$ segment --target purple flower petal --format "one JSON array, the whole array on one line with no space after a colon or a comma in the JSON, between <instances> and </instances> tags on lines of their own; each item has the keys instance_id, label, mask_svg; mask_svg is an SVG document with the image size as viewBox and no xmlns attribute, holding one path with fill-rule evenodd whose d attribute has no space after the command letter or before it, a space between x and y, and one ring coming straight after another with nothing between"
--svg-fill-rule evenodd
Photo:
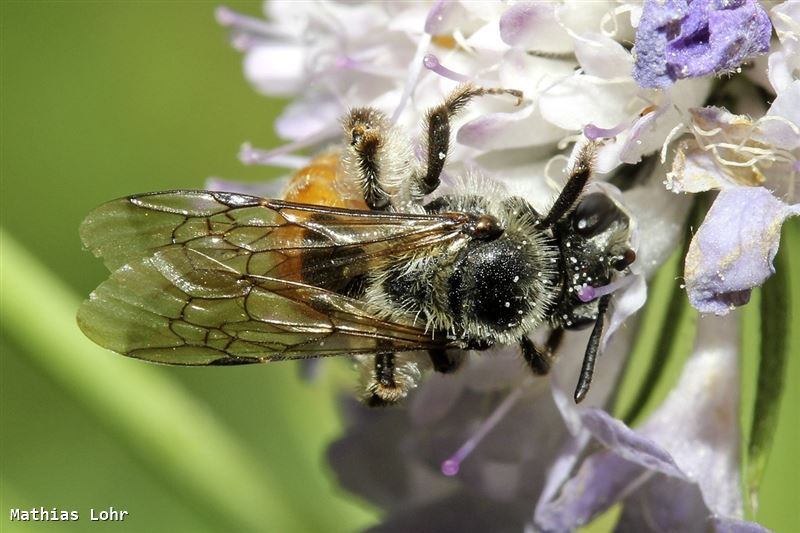
<instances>
[{"instance_id":1,"label":"purple flower petal","mask_svg":"<svg viewBox=\"0 0 800 533\"><path fill-rule=\"evenodd\" d=\"M304 50L296 44L272 43L265 43L255 47L244 57L244 73L246 78L260 92L267 95L286 96L293 95L303 87L305 81L304 62Z\"/></svg>"},{"instance_id":2,"label":"purple flower petal","mask_svg":"<svg viewBox=\"0 0 800 533\"><path fill-rule=\"evenodd\" d=\"M448 0L438 0L430 10L425 21L424 28L425 32L432 35L442 35L451 33L468 20L468 14L460 2Z\"/></svg>"},{"instance_id":3,"label":"purple flower petal","mask_svg":"<svg viewBox=\"0 0 800 533\"><path fill-rule=\"evenodd\" d=\"M556 4L548 2L536 2L528 1L512 5L501 17L499 22L500 34L503 41L509 45L515 47L540 51L569 51L572 47L572 40L556 21Z\"/></svg>"},{"instance_id":4,"label":"purple flower petal","mask_svg":"<svg viewBox=\"0 0 800 533\"><path fill-rule=\"evenodd\" d=\"M593 436L607 448L622 458L651 470L673 477L685 478L685 475L678 466L668 452L649 438L638 433L604 411L596 408L591 408L583 412L581 416L583 424L591 431Z\"/></svg>"},{"instance_id":5,"label":"purple flower petal","mask_svg":"<svg viewBox=\"0 0 800 533\"><path fill-rule=\"evenodd\" d=\"M686 533L705 533L709 530L708 525L709 510L703 503L702 495L698 486L681 479L656 475L642 484L634 484L628 488L630 495L626 498L623 511L616 526L616 531L657 532L672 531Z\"/></svg>"},{"instance_id":6,"label":"purple flower petal","mask_svg":"<svg viewBox=\"0 0 800 533\"><path fill-rule=\"evenodd\" d=\"M589 522L597 515L624 497L632 481L646 471L641 467L609 452L603 452L594 455L583 462L578 471L563 487L558 497L548 503L537 508L535 519L537 530L549 532L558 532L571 531Z\"/></svg>"},{"instance_id":7,"label":"purple flower petal","mask_svg":"<svg viewBox=\"0 0 800 533\"><path fill-rule=\"evenodd\" d=\"M711 519L717 533L769 533L770 530L756 523L739 520L723 517L715 517Z\"/></svg>"},{"instance_id":8,"label":"purple flower petal","mask_svg":"<svg viewBox=\"0 0 800 533\"><path fill-rule=\"evenodd\" d=\"M643 427L634 431L601 410L579 408L581 423L607 449L584 460L574 477L564 484L557 498L551 486L537 506L536 525L546 531L567 531L586 523L615 503L625 501L617 531L706 531L711 516L739 518L742 514L738 472L738 390L735 385L738 379L736 332L738 323L735 316L722 319L706 318L700 324L697 344L676 388Z\"/></svg>"},{"instance_id":9,"label":"purple flower petal","mask_svg":"<svg viewBox=\"0 0 800 533\"><path fill-rule=\"evenodd\" d=\"M539 107L526 106L518 111L510 113L489 113L466 123L458 130L456 138L459 143L469 146L487 150L542 145L554 142L565 135L565 131L555 126L543 119Z\"/></svg>"},{"instance_id":10,"label":"purple flower petal","mask_svg":"<svg viewBox=\"0 0 800 533\"><path fill-rule=\"evenodd\" d=\"M772 26L768 16L755 0L735 0L722 3L712 0L648 0L645 5L637 32L635 50L636 61L632 75L641 87L665 88L678 79L731 71L740 65L751 56L768 52Z\"/></svg>"},{"instance_id":11,"label":"purple flower petal","mask_svg":"<svg viewBox=\"0 0 800 533\"><path fill-rule=\"evenodd\" d=\"M781 225L787 217L800 213L800 204L790 206L775 198L767 189L759 187L736 187L721 191L691 243L685 262L685 273L686 287L691 304L701 312L725 315L734 307L747 303L751 289L762 284L774 271L772 263L779 246Z\"/></svg>"}]
</instances>

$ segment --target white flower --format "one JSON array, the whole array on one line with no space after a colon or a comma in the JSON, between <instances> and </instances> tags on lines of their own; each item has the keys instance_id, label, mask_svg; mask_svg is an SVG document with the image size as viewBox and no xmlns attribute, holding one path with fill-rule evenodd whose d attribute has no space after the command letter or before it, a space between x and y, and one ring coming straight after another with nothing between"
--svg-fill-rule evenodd
<instances>
[{"instance_id":1,"label":"white flower","mask_svg":"<svg viewBox=\"0 0 800 533\"><path fill-rule=\"evenodd\" d=\"M388 509L384 531L427 529L519 530L526 524L559 531L577 526L620 498L627 502L620 527L643 525L643 513L663 491L689 490L656 518L660 524L704 529L712 512L718 529L758 526L741 523L741 503L738 498L738 434L729 422L736 418L736 367L732 337L716 335L731 325L701 327L701 339L678 387L648 423L635 433L600 410L610 400L637 328L634 321L618 329L646 300L645 282L679 244L691 198L670 194L664 179L675 193L767 184L786 193L760 223L744 220L747 228L779 223L795 211L793 181L798 171L797 20L796 5L779 5L770 12L781 44L747 76L772 85L779 96L763 118L750 120L723 109L706 107L717 72L731 73L748 56L765 51L770 22L754 0L734 0L722 6L680 0L633 2L563 0L554 2L269 2L266 21L250 19L223 8L217 18L231 29L233 43L245 53L245 76L261 93L294 98L276 124L277 134L292 142L270 152L246 147L242 154L248 162L293 166L304 163L293 151L326 146L340 137L339 117L353 106L376 106L411 135L418 150L424 145L418 127L425 112L461 82L523 91L522 102L500 97L482 97L460 115L442 181L445 187L465 174L486 174L545 210L566 179L570 146L598 140L594 185L620 197L637 228L637 261L629 285L617 289L597 376L585 406L575 409L565 392L575 381L587 336L569 333L551 377L552 388L528 376L511 348L470 360L465 370L453 376L433 376L411 396L409 410L370 411L360 405L346 405L349 433L331 447L330 459L343 485ZM726 252L700 250L687 277L719 267L711 255ZM608 449L584 461L574 478L573 471L592 436ZM716 409L724 411L726 420L705 429L701 417ZM687 399L711 383L696 413L688 411ZM691 56L704 60L693 70L672 69ZM697 236L714 231L714 210ZM694 46L707 29L714 41ZM639 32L635 55L626 47ZM659 53L674 49L681 56L670 59ZM777 248L770 243L764 247L767 256ZM754 98L740 102L759 107Z\"/></svg>"}]
</instances>

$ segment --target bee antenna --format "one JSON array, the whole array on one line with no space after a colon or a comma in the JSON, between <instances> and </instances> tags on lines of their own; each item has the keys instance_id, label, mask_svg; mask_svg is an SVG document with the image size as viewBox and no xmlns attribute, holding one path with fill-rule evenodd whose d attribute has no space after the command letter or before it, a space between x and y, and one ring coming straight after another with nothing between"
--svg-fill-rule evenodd
<instances>
[{"instance_id":1,"label":"bee antenna","mask_svg":"<svg viewBox=\"0 0 800 533\"><path fill-rule=\"evenodd\" d=\"M537 227L542 228L547 228L552 226L571 210L574 205L581 194L592 173L592 169L598 143L594 142L590 142L581 147L575 162L571 170L569 179L554 203L545 217L538 222Z\"/></svg>"},{"instance_id":2,"label":"bee antenna","mask_svg":"<svg viewBox=\"0 0 800 533\"><path fill-rule=\"evenodd\" d=\"M597 319L588 342L582 365L578 383L574 395L574 401L579 404L587 395L590 388L593 376L596 359L599 351L599 347L603 329L604 320L604 316L607 310L611 296L611 294L607 294L599 298Z\"/></svg>"}]
</instances>

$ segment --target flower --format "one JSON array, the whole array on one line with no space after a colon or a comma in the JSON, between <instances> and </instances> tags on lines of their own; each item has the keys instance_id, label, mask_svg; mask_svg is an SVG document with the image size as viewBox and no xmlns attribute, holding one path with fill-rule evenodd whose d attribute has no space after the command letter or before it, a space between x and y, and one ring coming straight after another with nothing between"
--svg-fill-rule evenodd
<instances>
[{"instance_id":1,"label":"flower","mask_svg":"<svg viewBox=\"0 0 800 533\"><path fill-rule=\"evenodd\" d=\"M464 174L489 176L545 211L564 180L571 156L587 142L597 143L594 186L620 199L636 227L637 261L626 287L616 287L595 383L584 405L576 408L567 392L577 377L587 334L568 334L549 381L530 377L512 348L469 359L459 374L432 376L409 397L407 409L371 410L349 399L343 405L348 432L330 447L329 460L342 486L386 509L386 520L375 530L447 529L509 531L525 528L566 531L583 524L616 502L624 502L620 529L643 530L648 519L667 529L757 531L759 526L743 521L738 459L736 327L733 317L702 319L695 349L675 390L643 426L632 429L602 410L609 405L637 331L635 313L646 300L646 282L681 242L692 193L721 190L691 245L684 274L690 302L702 311L723 314L769 276L782 220L798 212L795 193L800 105L796 78L797 6L777 5L770 13L780 41L766 60L755 59L751 70L738 75L742 63L770 49L771 20L755 0L658 0L638 2L439 2L429 3L268 2L267 21L251 19L221 7L217 19L231 30L233 44L245 53L245 76L261 93L294 97L275 129L289 143L274 150L242 149L244 162L295 167L306 162L297 149L325 147L340 136L339 118L351 106L373 106L387 113L397 125L414 134L426 110L461 82L523 91L521 102L492 97L478 99L460 115L442 182L445 188ZM746 87L735 94L742 111L724 109L722 88ZM766 86L778 95L769 110L748 79ZM419 152L425 143L418 133L412 140ZM625 47L636 35L633 54ZM724 72L730 80L711 79Z\"/></svg>"},{"instance_id":2,"label":"flower","mask_svg":"<svg viewBox=\"0 0 800 533\"><path fill-rule=\"evenodd\" d=\"M642 87L665 88L679 79L731 72L752 56L768 52L772 27L768 16L755 0L649 0L645 3L642 19L637 30L635 52L636 59L633 77Z\"/></svg>"},{"instance_id":3,"label":"flower","mask_svg":"<svg viewBox=\"0 0 800 533\"><path fill-rule=\"evenodd\" d=\"M725 314L731 309L748 302L751 289L761 285L774 272L772 262L778 250L782 223L790 216L800 213L800 192L797 187L800 170L800 83L798 79L779 94L762 118L754 120L747 116L733 114L724 109L709 107L690 110L689 128L694 137L679 142L672 170L667 176L667 187L676 192L698 192L719 188L720 193L691 243L686 259L685 272L686 286L691 304L702 312Z\"/></svg>"},{"instance_id":4,"label":"flower","mask_svg":"<svg viewBox=\"0 0 800 533\"><path fill-rule=\"evenodd\" d=\"M712 520L718 531L742 515L742 499L739 486L739 452L738 389L729 385L738 380L737 320L733 315L725 318L704 318L693 354L686 364L679 382L659 409L635 432L599 408L575 408L567 402L560 403L578 419L581 431L587 432L604 447L604 451L591 454L581 462L576 474L565 482L558 493L537 507L535 523L542 531L567 531L586 523L619 500L624 505L618 528L625 531L706 531L706 520Z\"/></svg>"}]
</instances>

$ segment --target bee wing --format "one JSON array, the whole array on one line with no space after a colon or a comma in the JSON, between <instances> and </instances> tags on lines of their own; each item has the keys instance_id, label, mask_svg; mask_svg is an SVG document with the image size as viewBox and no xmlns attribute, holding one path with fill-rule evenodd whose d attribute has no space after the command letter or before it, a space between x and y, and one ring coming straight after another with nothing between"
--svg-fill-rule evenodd
<instances>
[{"instance_id":1,"label":"bee wing","mask_svg":"<svg viewBox=\"0 0 800 533\"><path fill-rule=\"evenodd\" d=\"M97 344L126 355L162 363L194 365L252 363L283 359L385 351L401 351L456 346L454 339L435 338L415 324L381 320L380 311L369 304L303 281L310 273L323 279L328 274L346 277L365 272L374 257L384 257L401 250L418 248L458 237L462 223L453 217L378 213L321 208L239 195L198 191L179 191L126 198L103 205L89 215L80 230L85 246L105 258L113 273L80 308L77 319L82 330Z\"/></svg>"},{"instance_id":2,"label":"bee wing","mask_svg":"<svg viewBox=\"0 0 800 533\"><path fill-rule=\"evenodd\" d=\"M391 256L461 237L466 217L457 214L425 215L363 211L298 204L238 194L203 191L171 191L127 197L103 204L88 215L81 226L80 233L85 247L104 260L107 267L112 271L129 262L171 245L180 244L196 250L227 250L241 262L234 267L241 272L300 281L316 280L327 281L341 277L350 278L374 268L374 259Z\"/></svg>"}]
</instances>

